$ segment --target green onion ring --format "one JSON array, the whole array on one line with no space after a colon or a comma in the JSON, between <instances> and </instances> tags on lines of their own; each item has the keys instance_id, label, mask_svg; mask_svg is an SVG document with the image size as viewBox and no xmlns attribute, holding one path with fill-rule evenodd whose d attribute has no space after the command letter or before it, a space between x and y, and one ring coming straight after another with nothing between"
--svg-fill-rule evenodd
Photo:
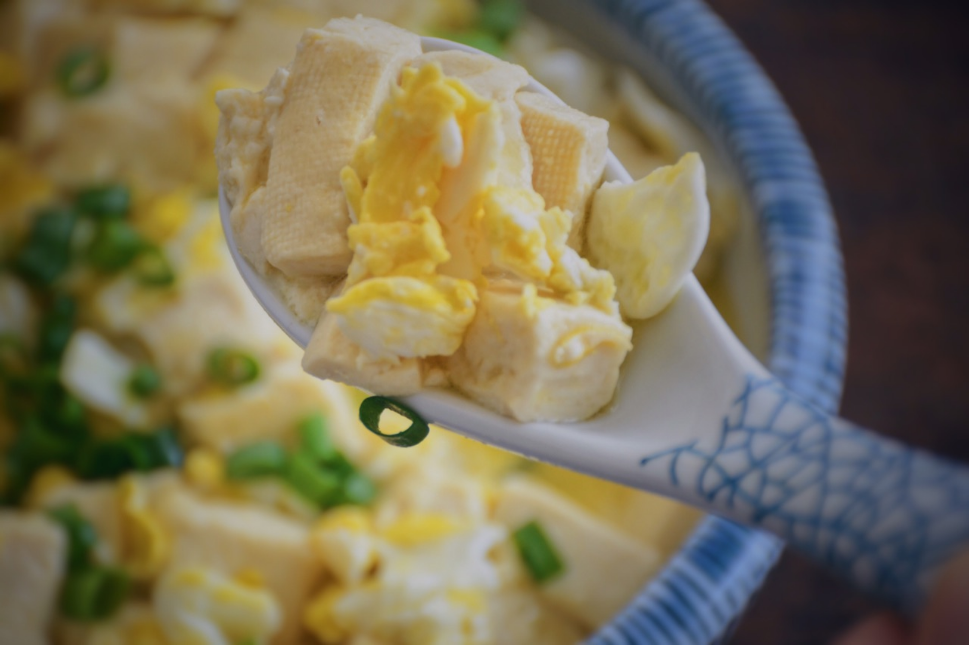
<instances>
[{"instance_id":1,"label":"green onion ring","mask_svg":"<svg viewBox=\"0 0 970 646\"><path fill-rule=\"evenodd\" d=\"M62 59L56 70L56 81L62 93L67 97L76 98L87 96L99 90L107 81L110 74L110 67L106 56L95 47L85 46L69 51Z\"/></svg>"},{"instance_id":2,"label":"green onion ring","mask_svg":"<svg viewBox=\"0 0 970 646\"><path fill-rule=\"evenodd\" d=\"M429 425L416 412L391 399L380 396L367 397L361 404L359 411L359 419L365 427L391 445L403 448L415 446L424 440L429 435ZM402 432L395 434L386 434L380 431L380 415L386 410L391 410L411 420L412 424Z\"/></svg>"},{"instance_id":3,"label":"green onion ring","mask_svg":"<svg viewBox=\"0 0 970 646\"><path fill-rule=\"evenodd\" d=\"M154 245L147 245L135 259L133 263L133 271L139 283L144 286L151 287L167 287L174 283L176 277L172 266L163 250Z\"/></svg>"},{"instance_id":4,"label":"green onion ring","mask_svg":"<svg viewBox=\"0 0 970 646\"><path fill-rule=\"evenodd\" d=\"M127 186L120 184L107 184L109 185L93 186L79 191L75 198L75 207L80 213L97 217L124 217L130 211L131 195Z\"/></svg>"},{"instance_id":5,"label":"green onion ring","mask_svg":"<svg viewBox=\"0 0 970 646\"><path fill-rule=\"evenodd\" d=\"M229 348L218 348L209 353L207 364L209 376L214 380L220 383L231 386L239 386L256 380L260 373L260 366L257 360L251 355L241 350Z\"/></svg>"},{"instance_id":6,"label":"green onion ring","mask_svg":"<svg viewBox=\"0 0 970 646\"><path fill-rule=\"evenodd\" d=\"M130 376L128 382L128 388L130 393L139 398L145 399L150 397L156 393L162 386L161 374L150 364L140 364L135 367Z\"/></svg>"}]
</instances>

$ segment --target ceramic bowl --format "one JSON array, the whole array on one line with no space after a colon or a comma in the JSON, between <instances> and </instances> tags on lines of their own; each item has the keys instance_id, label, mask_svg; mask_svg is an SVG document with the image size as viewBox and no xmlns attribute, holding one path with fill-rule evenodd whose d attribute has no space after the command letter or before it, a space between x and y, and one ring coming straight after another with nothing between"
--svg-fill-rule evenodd
<instances>
[{"instance_id":1,"label":"ceramic bowl","mask_svg":"<svg viewBox=\"0 0 970 646\"><path fill-rule=\"evenodd\" d=\"M779 94L746 49L713 12L699 0L535 0L527 4L536 15L568 31L605 58L638 71L661 96L693 120L703 130L737 176L746 200L739 237L726 256L723 271L731 308L736 314L739 337L792 389L829 412L837 407L843 382L847 323L841 252L830 204L807 144ZM709 643L724 639L778 557L783 545L771 535L707 516L662 571L613 621L591 636L591 643Z\"/></svg>"}]
</instances>

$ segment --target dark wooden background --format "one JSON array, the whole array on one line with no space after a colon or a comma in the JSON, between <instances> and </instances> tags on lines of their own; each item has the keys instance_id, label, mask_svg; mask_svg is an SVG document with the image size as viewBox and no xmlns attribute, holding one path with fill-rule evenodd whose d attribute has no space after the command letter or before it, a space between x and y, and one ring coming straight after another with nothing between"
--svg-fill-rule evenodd
<instances>
[{"instance_id":1,"label":"dark wooden background","mask_svg":"<svg viewBox=\"0 0 970 646\"><path fill-rule=\"evenodd\" d=\"M803 130L829 189L842 238L848 286L850 334L842 415L865 426L966 462L968 425L968 267L963 235L968 235L968 199L962 174L968 171L968 97L965 83L967 44L964 28L966 5L952 2L877 0L707 0L756 57L779 88ZM830 643L852 622L880 607L798 556L786 553L734 634L735 643Z\"/></svg>"}]
</instances>

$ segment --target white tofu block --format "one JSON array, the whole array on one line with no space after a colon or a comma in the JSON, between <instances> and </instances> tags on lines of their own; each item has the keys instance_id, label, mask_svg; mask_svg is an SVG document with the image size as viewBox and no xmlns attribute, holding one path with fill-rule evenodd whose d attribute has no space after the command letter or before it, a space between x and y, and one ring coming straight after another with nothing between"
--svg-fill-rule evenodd
<instances>
[{"instance_id":1,"label":"white tofu block","mask_svg":"<svg viewBox=\"0 0 970 646\"><path fill-rule=\"evenodd\" d=\"M42 515L0 510L0 644L39 644L50 643L49 633L54 614L59 589L66 563L67 546L66 536L57 525Z\"/></svg>"},{"instance_id":2,"label":"white tofu block","mask_svg":"<svg viewBox=\"0 0 970 646\"><path fill-rule=\"evenodd\" d=\"M524 476L503 481L497 493L495 518L513 531L532 521L537 522L564 564L563 573L538 585L539 593L550 602L583 621L589 629L611 620L660 567L661 560L657 551L617 531L560 494L531 478Z\"/></svg>"},{"instance_id":3,"label":"white tofu block","mask_svg":"<svg viewBox=\"0 0 970 646\"><path fill-rule=\"evenodd\" d=\"M545 298L528 298L516 292L488 290L482 293L475 318L466 333L464 344L448 361L452 383L465 393L496 411L521 421L554 420L567 421L584 419L594 414L611 400L619 375L620 366L630 348L631 330L618 318L586 305L576 306Z\"/></svg>"}]
</instances>

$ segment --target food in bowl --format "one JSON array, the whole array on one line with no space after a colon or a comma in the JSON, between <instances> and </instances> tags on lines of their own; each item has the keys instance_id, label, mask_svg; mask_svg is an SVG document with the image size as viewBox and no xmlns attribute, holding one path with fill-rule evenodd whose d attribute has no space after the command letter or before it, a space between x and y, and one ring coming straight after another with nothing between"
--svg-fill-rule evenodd
<instances>
[{"instance_id":1,"label":"food in bowl","mask_svg":"<svg viewBox=\"0 0 970 646\"><path fill-rule=\"evenodd\" d=\"M520 421L574 421L590 417L611 400L633 333L626 320L656 315L672 298L700 256L709 218L702 161L695 153L627 187L617 182L600 188L606 163L608 123L525 89L530 77L524 69L488 56L462 51L422 52L418 36L376 19L336 19L303 35L291 66L278 70L264 91L224 90L215 97L223 115L215 149L240 251L264 278L283 283L291 301L301 285L338 286L327 301L302 361L308 372L386 395L412 395L426 385L450 385L483 404ZM585 247L600 269L580 253Z\"/></svg>"},{"instance_id":2,"label":"food in bowl","mask_svg":"<svg viewBox=\"0 0 970 646\"><path fill-rule=\"evenodd\" d=\"M0 355L1 383L0 642L200 641L557 642L581 640L616 613L674 552L699 515L675 503L518 458L436 430L422 446L404 452L385 445L359 425L359 392L304 375L293 347L255 304L230 264L215 214L217 110L212 97L219 88L258 87L289 59L302 32L348 12L374 15L419 32L482 38L474 3L374 2L196 3L24 0L4 3L0 71L4 138L0 150ZM730 225L736 192L688 122L654 100L644 85L565 44L542 23L528 16L502 42L503 52L575 107L610 121L610 146L637 177L698 148L705 162L712 213L712 239L697 271L709 276ZM307 286L309 306L322 308L331 290Z\"/></svg>"}]
</instances>

